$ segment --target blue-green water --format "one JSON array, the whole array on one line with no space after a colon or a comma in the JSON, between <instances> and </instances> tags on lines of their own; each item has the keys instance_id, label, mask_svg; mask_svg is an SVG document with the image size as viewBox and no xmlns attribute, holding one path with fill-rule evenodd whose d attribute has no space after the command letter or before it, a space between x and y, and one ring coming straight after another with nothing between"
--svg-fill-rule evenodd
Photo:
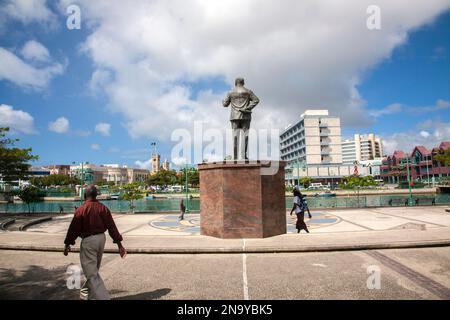
<instances>
[{"instance_id":1,"label":"blue-green water","mask_svg":"<svg viewBox=\"0 0 450 320\"><path fill-rule=\"evenodd\" d=\"M370 195L366 196L314 197L307 197L308 205L310 209L323 208L340 208L377 207L390 206L389 199L408 199L409 195L404 195ZM174 198L168 198L164 199L142 199L135 202L135 212L159 212L178 211L180 199ZM33 212L60 212L60 206L66 212L73 212L75 206L80 206L80 201L64 201L60 202L39 202L31 205ZM129 207L128 202L119 200L109 200L107 201L102 201L112 212L129 212ZM434 197L436 204L450 204L450 194L437 194L435 195L413 195L413 204L415 204L415 200L419 198L427 198ZM19 203L14 204L0 204L0 212L28 212L27 204ZM190 199L187 207L192 211L199 211L200 207L200 201L198 198ZM286 208L290 209L292 206L292 197L286 197ZM395 203L394 206L400 206Z\"/></svg>"}]
</instances>

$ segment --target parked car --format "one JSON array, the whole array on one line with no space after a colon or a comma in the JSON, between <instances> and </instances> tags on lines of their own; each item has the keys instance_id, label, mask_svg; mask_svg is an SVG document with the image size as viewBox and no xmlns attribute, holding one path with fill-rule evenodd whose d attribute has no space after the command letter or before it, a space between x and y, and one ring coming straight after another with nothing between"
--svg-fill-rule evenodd
<instances>
[{"instance_id":1,"label":"parked car","mask_svg":"<svg viewBox=\"0 0 450 320\"><path fill-rule=\"evenodd\" d=\"M169 186L167 190L169 192L181 192L183 191L183 187L178 185L172 185L174 186Z\"/></svg>"},{"instance_id":2,"label":"parked car","mask_svg":"<svg viewBox=\"0 0 450 320\"><path fill-rule=\"evenodd\" d=\"M315 190L322 189L325 187L321 184L323 183L311 183L309 187L308 186L308 190Z\"/></svg>"}]
</instances>

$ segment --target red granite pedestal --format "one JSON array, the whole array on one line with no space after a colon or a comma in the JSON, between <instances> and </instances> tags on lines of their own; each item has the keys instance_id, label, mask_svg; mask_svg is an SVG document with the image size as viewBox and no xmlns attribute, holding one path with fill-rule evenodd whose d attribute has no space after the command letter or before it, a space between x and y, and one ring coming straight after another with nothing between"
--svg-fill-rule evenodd
<instances>
[{"instance_id":1,"label":"red granite pedestal","mask_svg":"<svg viewBox=\"0 0 450 320\"><path fill-rule=\"evenodd\" d=\"M285 175L285 162L279 161L272 161L268 163L254 162L232 162L228 161L221 163L208 163L199 165L200 183L200 214L201 234L221 238L262 238L274 236L286 233Z\"/></svg>"}]
</instances>

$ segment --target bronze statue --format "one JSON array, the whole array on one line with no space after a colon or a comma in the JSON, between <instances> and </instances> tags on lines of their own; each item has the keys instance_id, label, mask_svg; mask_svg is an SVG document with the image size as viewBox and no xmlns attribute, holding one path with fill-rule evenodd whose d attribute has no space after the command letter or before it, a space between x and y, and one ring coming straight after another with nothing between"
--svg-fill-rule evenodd
<instances>
[{"instance_id":1,"label":"bronze statue","mask_svg":"<svg viewBox=\"0 0 450 320\"><path fill-rule=\"evenodd\" d=\"M244 87L244 78L237 78L235 81L235 88L229 92L223 102L223 106L227 107L231 104L230 120L233 132L233 159L248 160L248 134L250 126L252 110L259 102L259 98L250 90ZM241 145L243 141L245 145ZM240 136L242 132L243 137Z\"/></svg>"}]
</instances>

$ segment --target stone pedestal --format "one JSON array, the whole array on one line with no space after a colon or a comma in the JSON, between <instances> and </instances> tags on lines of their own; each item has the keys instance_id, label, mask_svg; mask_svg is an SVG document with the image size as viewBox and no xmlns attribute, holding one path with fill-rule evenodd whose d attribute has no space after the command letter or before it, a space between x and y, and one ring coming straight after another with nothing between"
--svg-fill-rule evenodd
<instances>
[{"instance_id":1,"label":"stone pedestal","mask_svg":"<svg viewBox=\"0 0 450 320\"><path fill-rule=\"evenodd\" d=\"M208 163L199 165L200 185L201 234L221 238L261 238L274 236L286 233L285 175L285 162L279 161L273 161L268 163L252 162L248 163L227 161L222 163Z\"/></svg>"}]
</instances>

